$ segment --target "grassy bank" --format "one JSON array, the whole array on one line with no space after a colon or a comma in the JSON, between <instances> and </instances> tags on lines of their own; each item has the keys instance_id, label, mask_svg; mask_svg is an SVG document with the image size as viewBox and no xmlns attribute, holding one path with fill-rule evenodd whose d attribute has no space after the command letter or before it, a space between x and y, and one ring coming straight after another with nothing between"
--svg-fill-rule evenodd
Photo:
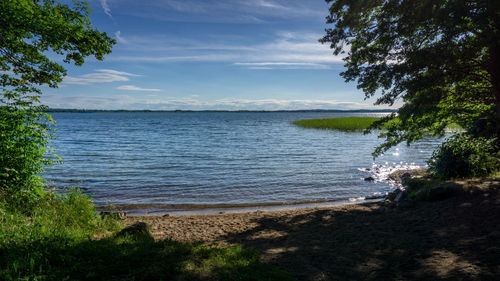
<instances>
[{"instance_id":1,"label":"grassy bank","mask_svg":"<svg viewBox=\"0 0 500 281\"><path fill-rule=\"evenodd\" d=\"M120 222L117 218L97 216L93 205L89 198L79 193L72 193L61 197L50 196L41 200L28 210L11 209L6 203L0 203L0 280L204 280L208 279L223 280L291 280L288 275L269 265L261 263L256 253L239 247L221 248L213 248L191 243L181 243L169 240L155 241L146 231L129 234L118 234L121 227Z\"/></svg>"},{"instance_id":2,"label":"grassy bank","mask_svg":"<svg viewBox=\"0 0 500 281\"><path fill-rule=\"evenodd\" d=\"M381 119L377 117L347 117L345 118L336 118L316 119L298 120L293 122L293 124L303 127L307 128L326 129L332 129L344 131L354 131L363 130L367 128L374 122Z\"/></svg>"}]
</instances>

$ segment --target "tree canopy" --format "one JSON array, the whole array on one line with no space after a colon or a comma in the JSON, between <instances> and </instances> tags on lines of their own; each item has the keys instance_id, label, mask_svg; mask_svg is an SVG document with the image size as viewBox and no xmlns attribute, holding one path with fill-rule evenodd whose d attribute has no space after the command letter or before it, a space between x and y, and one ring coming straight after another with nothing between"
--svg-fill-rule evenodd
<instances>
[{"instance_id":1,"label":"tree canopy","mask_svg":"<svg viewBox=\"0 0 500 281\"><path fill-rule=\"evenodd\" d=\"M500 133L500 0L424 0L326 0L330 5L327 23L333 25L319 42L330 43L335 55L344 54L346 71L340 74L347 81L357 81L358 88L364 92L366 98L377 96L375 104L391 105L402 102L398 112L384 119L379 125L391 119L398 118L385 126L389 129L381 135L386 141L375 149L374 155L379 155L396 144L405 141L409 144L429 134L442 136L448 126L453 123L460 125L468 136L474 138L485 138L498 144Z\"/></svg>"},{"instance_id":2,"label":"tree canopy","mask_svg":"<svg viewBox=\"0 0 500 281\"><path fill-rule=\"evenodd\" d=\"M101 61L104 55L111 52L111 48L115 41L105 33L100 32L92 26L89 17L89 8L87 3L75 1L73 7L61 4L51 0L3 0L0 4L0 71L2 71L0 78L0 84L4 92L4 98L12 97L5 92L13 91L20 93L30 92L35 93L41 93L36 85L47 85L51 87L56 87L66 73L65 68L54 60L57 55L62 56L64 63L73 63L77 65L83 65L85 57L92 56Z\"/></svg>"},{"instance_id":3,"label":"tree canopy","mask_svg":"<svg viewBox=\"0 0 500 281\"><path fill-rule=\"evenodd\" d=\"M89 17L89 7L85 2L75 1L71 6L62 4L52 0L1 0L0 5L0 169L0 198L4 192L10 194L19 193L32 194L41 192L42 180L38 175L51 160L46 157L49 150L48 141L51 137L49 126L52 121L49 115L42 112L44 108L39 101L41 93L40 86L56 87L66 74L66 70L58 61L82 65L86 57L92 56L101 61L104 55L110 53L115 40L92 26Z\"/></svg>"}]
</instances>

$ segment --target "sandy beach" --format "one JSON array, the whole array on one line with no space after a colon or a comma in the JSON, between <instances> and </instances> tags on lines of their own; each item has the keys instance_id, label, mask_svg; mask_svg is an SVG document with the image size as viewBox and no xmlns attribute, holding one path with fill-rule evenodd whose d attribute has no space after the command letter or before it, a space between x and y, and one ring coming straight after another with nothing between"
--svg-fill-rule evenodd
<instances>
[{"instance_id":1,"label":"sandy beach","mask_svg":"<svg viewBox=\"0 0 500 281\"><path fill-rule=\"evenodd\" d=\"M384 201L372 203L344 205L340 206L237 213L149 216L145 217L128 217L124 219L126 226L138 221L144 221L150 225L155 239L171 239L179 241L199 242L204 244L224 247L234 245L240 245L260 252L264 261L277 266L291 273L299 280L493 280L500 276L500 212L499 181L469 181L462 184L475 186L474 192L440 201L426 202L406 201L398 203Z\"/></svg>"}]
</instances>

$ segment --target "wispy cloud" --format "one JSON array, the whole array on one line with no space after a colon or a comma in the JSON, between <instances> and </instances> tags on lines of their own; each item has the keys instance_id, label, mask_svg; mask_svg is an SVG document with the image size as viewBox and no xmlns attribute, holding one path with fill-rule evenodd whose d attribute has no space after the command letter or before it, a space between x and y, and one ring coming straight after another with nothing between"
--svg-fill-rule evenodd
<instances>
[{"instance_id":1,"label":"wispy cloud","mask_svg":"<svg viewBox=\"0 0 500 281\"><path fill-rule=\"evenodd\" d=\"M142 75L139 75L126 72L120 71L109 69L97 69L96 71L103 73L111 74L112 75L116 75L127 76L138 77Z\"/></svg>"},{"instance_id":2,"label":"wispy cloud","mask_svg":"<svg viewBox=\"0 0 500 281\"><path fill-rule=\"evenodd\" d=\"M322 20L327 14L327 4L319 0L167 0L145 1L136 1L128 0L125 5L130 8L127 11L130 15L163 21L188 22L245 23L257 24L271 22L278 18L280 19L305 18ZM144 10L145 4L153 9Z\"/></svg>"},{"instance_id":3,"label":"wispy cloud","mask_svg":"<svg viewBox=\"0 0 500 281\"><path fill-rule=\"evenodd\" d=\"M43 95L42 102L50 107L65 108L109 109L139 109L162 110L269 110L290 110L313 109L341 109L345 110L354 109L365 109L374 108L374 106L367 102L351 102L332 100L300 99L219 99L212 101L203 101L194 96L183 98L172 98L144 96L139 97L128 95L104 96L78 95L74 96L52 95Z\"/></svg>"},{"instance_id":4,"label":"wispy cloud","mask_svg":"<svg viewBox=\"0 0 500 281\"><path fill-rule=\"evenodd\" d=\"M118 90L133 91L154 92L158 92L162 91L160 89L150 88L143 88L132 85L125 85L117 87Z\"/></svg>"},{"instance_id":5,"label":"wispy cloud","mask_svg":"<svg viewBox=\"0 0 500 281\"><path fill-rule=\"evenodd\" d=\"M101 7L102 7L105 14L112 18L111 10L110 10L107 0L100 0Z\"/></svg>"},{"instance_id":6,"label":"wispy cloud","mask_svg":"<svg viewBox=\"0 0 500 281\"><path fill-rule=\"evenodd\" d=\"M118 34L117 38L126 44L122 47L131 52L135 52L133 55L112 56L109 60L143 62L177 62L188 61L229 62L235 65L246 66L251 68L260 67L288 69L307 68L314 69L329 68L327 64L343 62L341 56L333 56L329 46L317 42L322 34L314 33L288 32L278 32L272 40L251 44L234 40L226 39L218 43L207 44L206 41L197 41L192 39L165 37L144 37L134 36L128 37ZM266 65L251 65L253 64L268 64Z\"/></svg>"},{"instance_id":7,"label":"wispy cloud","mask_svg":"<svg viewBox=\"0 0 500 281\"><path fill-rule=\"evenodd\" d=\"M63 82L67 84L87 85L97 83L105 83L121 81L129 81L129 77L136 77L140 75L109 69L97 69L96 72L83 75L78 77L74 77L68 76L64 78Z\"/></svg>"},{"instance_id":8,"label":"wispy cloud","mask_svg":"<svg viewBox=\"0 0 500 281\"><path fill-rule=\"evenodd\" d=\"M115 36L118 43L125 44L129 43L128 42L128 41L124 39L121 35L121 31L117 31L116 33L115 31Z\"/></svg>"},{"instance_id":9,"label":"wispy cloud","mask_svg":"<svg viewBox=\"0 0 500 281\"><path fill-rule=\"evenodd\" d=\"M289 62L237 62L233 65L247 67L251 69L330 69L331 67L325 64L311 63Z\"/></svg>"},{"instance_id":10,"label":"wispy cloud","mask_svg":"<svg viewBox=\"0 0 500 281\"><path fill-rule=\"evenodd\" d=\"M270 1L259 0L255 0L253 1L249 1L249 2L257 5L257 6L269 8L275 8L283 9L287 8L283 6L272 2Z\"/></svg>"},{"instance_id":11,"label":"wispy cloud","mask_svg":"<svg viewBox=\"0 0 500 281\"><path fill-rule=\"evenodd\" d=\"M196 1L185 0L181 1L173 0L166 0L168 1L163 1L163 3L167 5L165 6L167 7L180 12L199 13L208 12L208 6L204 3L196 3ZM158 2L158 4L162 4L162 0Z\"/></svg>"}]
</instances>

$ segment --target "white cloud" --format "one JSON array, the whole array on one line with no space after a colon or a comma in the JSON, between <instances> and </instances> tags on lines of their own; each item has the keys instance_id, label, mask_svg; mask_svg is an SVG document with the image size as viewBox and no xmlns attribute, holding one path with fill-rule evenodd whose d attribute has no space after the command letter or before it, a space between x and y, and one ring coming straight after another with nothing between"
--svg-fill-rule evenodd
<instances>
[{"instance_id":1,"label":"white cloud","mask_svg":"<svg viewBox=\"0 0 500 281\"><path fill-rule=\"evenodd\" d=\"M62 95L43 95L42 102L47 105L54 108L75 108L98 109L126 109L130 110L135 109L166 110L267 110L292 110L315 109L341 109L345 110L354 109L371 109L376 108L368 102L349 102L333 100L305 99L219 99L211 101L203 101L195 97L177 98L153 97L149 95L145 96L139 96L121 95L104 97L100 96L80 95L74 95L70 96ZM375 107L378 109L383 109L388 107Z\"/></svg>"},{"instance_id":2,"label":"white cloud","mask_svg":"<svg viewBox=\"0 0 500 281\"><path fill-rule=\"evenodd\" d=\"M121 31L117 31L116 33L115 31L115 36L118 43L126 44L128 43L127 40L124 39L121 35Z\"/></svg>"},{"instance_id":3,"label":"white cloud","mask_svg":"<svg viewBox=\"0 0 500 281\"><path fill-rule=\"evenodd\" d=\"M280 18L290 19L295 18L323 19L328 13L328 6L324 1L312 0L307 1L301 0L219 0L215 1L197 0L157 0L147 3L155 8L150 11L145 11L139 8L131 8L130 13L136 16L165 21L196 22L237 23L263 23ZM132 7L137 3L143 3L140 1L129 1L127 4Z\"/></svg>"},{"instance_id":4,"label":"white cloud","mask_svg":"<svg viewBox=\"0 0 500 281\"><path fill-rule=\"evenodd\" d=\"M283 6L269 1L259 0L255 0L253 1L249 1L249 2L261 7L272 8L285 9L287 8Z\"/></svg>"},{"instance_id":5,"label":"white cloud","mask_svg":"<svg viewBox=\"0 0 500 281\"><path fill-rule=\"evenodd\" d=\"M97 69L96 71L109 74L116 75L126 76L139 77L140 75L130 73L126 72L120 71L109 69Z\"/></svg>"},{"instance_id":6,"label":"white cloud","mask_svg":"<svg viewBox=\"0 0 500 281\"><path fill-rule=\"evenodd\" d=\"M132 91L136 91L153 92L157 92L161 91L160 89L150 88L142 88L132 85L122 85L124 86L120 86L116 88L120 90Z\"/></svg>"},{"instance_id":7,"label":"white cloud","mask_svg":"<svg viewBox=\"0 0 500 281\"><path fill-rule=\"evenodd\" d=\"M101 7L102 7L105 14L112 18L112 16L111 11L107 2L107 0L100 0Z\"/></svg>"},{"instance_id":8,"label":"white cloud","mask_svg":"<svg viewBox=\"0 0 500 281\"><path fill-rule=\"evenodd\" d=\"M135 77L140 75L109 69L97 69L96 72L83 75L76 77L66 76L63 80L64 83L69 84L85 85L97 83L105 83L123 81L129 81L129 76Z\"/></svg>"},{"instance_id":9,"label":"white cloud","mask_svg":"<svg viewBox=\"0 0 500 281\"><path fill-rule=\"evenodd\" d=\"M120 56L116 56L108 59L108 61L114 61L137 62L156 62L160 63L165 62L202 62L200 61L208 62L212 62L231 61L237 59L238 57L237 55L229 54L207 54L203 55L179 56Z\"/></svg>"},{"instance_id":10,"label":"white cloud","mask_svg":"<svg viewBox=\"0 0 500 281\"><path fill-rule=\"evenodd\" d=\"M137 54L111 57L108 60L136 62L171 62L194 61L223 62L229 62L237 65L243 63L260 63L264 62L275 63L283 63L280 67L276 65L272 68L285 68L291 69L298 68L329 68L327 64L343 62L343 56L334 56L328 45L321 44L317 40L323 35L316 33L286 32L278 32L272 40L255 44L233 43L239 39L225 38L222 43L208 44L204 41L189 40L184 38L175 38L158 36L154 37L130 37L124 38L120 36L121 40L128 43L125 47L130 51ZM248 67L270 67L259 65L248 65ZM285 62L289 64L286 68Z\"/></svg>"},{"instance_id":11,"label":"white cloud","mask_svg":"<svg viewBox=\"0 0 500 281\"><path fill-rule=\"evenodd\" d=\"M243 66L247 67L251 69L330 69L331 67L325 64L311 63L303 62L305 63L297 62L237 62L233 65L239 66Z\"/></svg>"}]
</instances>

